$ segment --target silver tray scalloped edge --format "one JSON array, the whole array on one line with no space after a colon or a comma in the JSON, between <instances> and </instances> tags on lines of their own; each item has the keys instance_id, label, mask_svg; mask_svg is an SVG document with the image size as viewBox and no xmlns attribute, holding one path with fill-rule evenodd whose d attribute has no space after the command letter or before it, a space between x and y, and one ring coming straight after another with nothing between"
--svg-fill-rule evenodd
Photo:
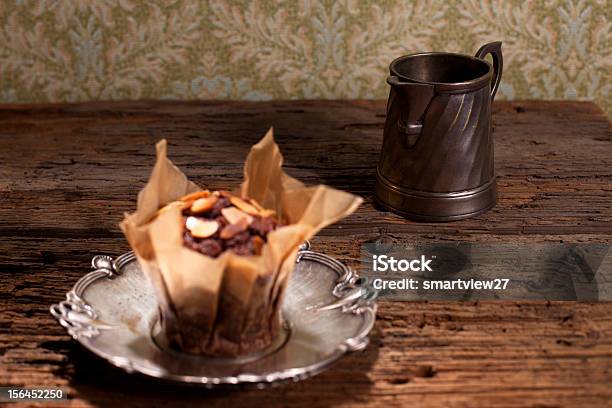
<instances>
[{"instance_id":1,"label":"silver tray scalloped edge","mask_svg":"<svg viewBox=\"0 0 612 408\"><path fill-rule=\"evenodd\" d=\"M306 242L299 251L296 266L288 285L282 312L285 323L285 337L266 351L237 359L202 357L174 352L159 346L153 337L156 328L157 306L152 288L140 269L133 253L129 252L114 259L108 256L95 256L92 260L93 271L82 277L66 295L66 300L50 306L50 312L76 341L95 354L129 373L138 373L157 378L212 387L225 385L248 384L263 386L280 382L301 380L320 373L346 354L364 349L369 341L368 336L375 322L376 307L375 300L377 293L361 283L357 274L350 268L332 257L311 250Z\"/></svg>"}]
</instances>

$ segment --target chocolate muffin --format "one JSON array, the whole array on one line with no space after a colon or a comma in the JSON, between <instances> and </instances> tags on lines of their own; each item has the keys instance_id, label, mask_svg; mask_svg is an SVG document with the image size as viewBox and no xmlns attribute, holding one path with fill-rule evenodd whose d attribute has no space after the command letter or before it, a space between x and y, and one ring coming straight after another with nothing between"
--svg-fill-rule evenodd
<instances>
[{"instance_id":1,"label":"chocolate muffin","mask_svg":"<svg viewBox=\"0 0 612 408\"><path fill-rule=\"evenodd\" d=\"M322 185L309 187L285 173L282 168L283 158L270 130L250 151L244 165L244 181L235 195L224 191L201 191L167 156L167 144L164 139L156 145L157 158L148 182L138 194L137 211L125 215L121 227L137 257L140 265L154 289L158 301L161 336L168 347L190 354L228 357L244 355L263 350L282 334L282 308L287 286L294 269L300 245L324 227L352 213L361 202L361 198ZM257 201L280 213L263 208Z\"/></svg>"}]
</instances>

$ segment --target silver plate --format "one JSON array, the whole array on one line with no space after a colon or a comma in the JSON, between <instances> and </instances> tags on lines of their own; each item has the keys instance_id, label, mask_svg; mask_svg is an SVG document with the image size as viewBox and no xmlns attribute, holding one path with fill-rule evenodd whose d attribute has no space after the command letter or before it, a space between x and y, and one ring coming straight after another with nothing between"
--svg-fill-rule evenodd
<instances>
[{"instance_id":1,"label":"silver plate","mask_svg":"<svg viewBox=\"0 0 612 408\"><path fill-rule=\"evenodd\" d=\"M92 261L93 271L81 278L66 296L66 300L51 306L51 313L75 340L100 357L130 373L137 372L148 376L209 387L240 384L255 384L259 386L280 382L301 380L321 372L349 352L361 350L367 346L369 333L374 325L376 308L375 301L376 293L362 285L354 271L333 258L310 250L306 243L300 251L294 272L289 282L282 313L285 324L283 335L268 349L253 355L236 358L214 358L189 355L170 350L158 340L157 307L153 290L140 268L133 253L127 253L114 260L107 256L95 256Z\"/></svg>"}]
</instances>

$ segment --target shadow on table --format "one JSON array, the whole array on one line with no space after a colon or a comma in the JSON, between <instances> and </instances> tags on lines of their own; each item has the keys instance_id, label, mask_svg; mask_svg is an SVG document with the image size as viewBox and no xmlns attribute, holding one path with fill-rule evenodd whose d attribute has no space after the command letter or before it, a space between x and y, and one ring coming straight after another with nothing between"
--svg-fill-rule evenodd
<instances>
[{"instance_id":1,"label":"shadow on table","mask_svg":"<svg viewBox=\"0 0 612 408\"><path fill-rule=\"evenodd\" d=\"M378 356L379 347L378 334L374 331L371 343L364 351L348 355L331 368L312 378L295 383L286 383L264 389L258 389L253 386L238 388L232 387L210 390L196 386L171 383L137 374L128 374L98 358L75 343L67 355L73 367L61 375L69 379L70 385L76 392L75 398L100 407L149 407L154 406L175 407L209 406L242 407L274 407L294 404L308 406L333 406L339 404L367 400L372 383L367 375Z\"/></svg>"}]
</instances>

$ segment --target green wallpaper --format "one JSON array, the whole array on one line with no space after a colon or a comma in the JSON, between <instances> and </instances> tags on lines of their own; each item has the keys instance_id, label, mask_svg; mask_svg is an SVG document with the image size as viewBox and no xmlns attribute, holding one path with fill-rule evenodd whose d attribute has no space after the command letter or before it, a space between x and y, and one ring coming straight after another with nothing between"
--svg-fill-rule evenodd
<instances>
[{"instance_id":1,"label":"green wallpaper","mask_svg":"<svg viewBox=\"0 0 612 408\"><path fill-rule=\"evenodd\" d=\"M388 63L396 56L417 51L436 50L473 53L485 42L502 39L506 67L498 98L581 99L595 100L608 114L612 113L610 95L612 68L612 2L605 0L542 0L538 1L468 0L363 1L351 0L169 1L103 0L1 0L0 5L0 102L37 102L151 98L204 99L384 98L388 95L385 80Z\"/></svg>"}]
</instances>

